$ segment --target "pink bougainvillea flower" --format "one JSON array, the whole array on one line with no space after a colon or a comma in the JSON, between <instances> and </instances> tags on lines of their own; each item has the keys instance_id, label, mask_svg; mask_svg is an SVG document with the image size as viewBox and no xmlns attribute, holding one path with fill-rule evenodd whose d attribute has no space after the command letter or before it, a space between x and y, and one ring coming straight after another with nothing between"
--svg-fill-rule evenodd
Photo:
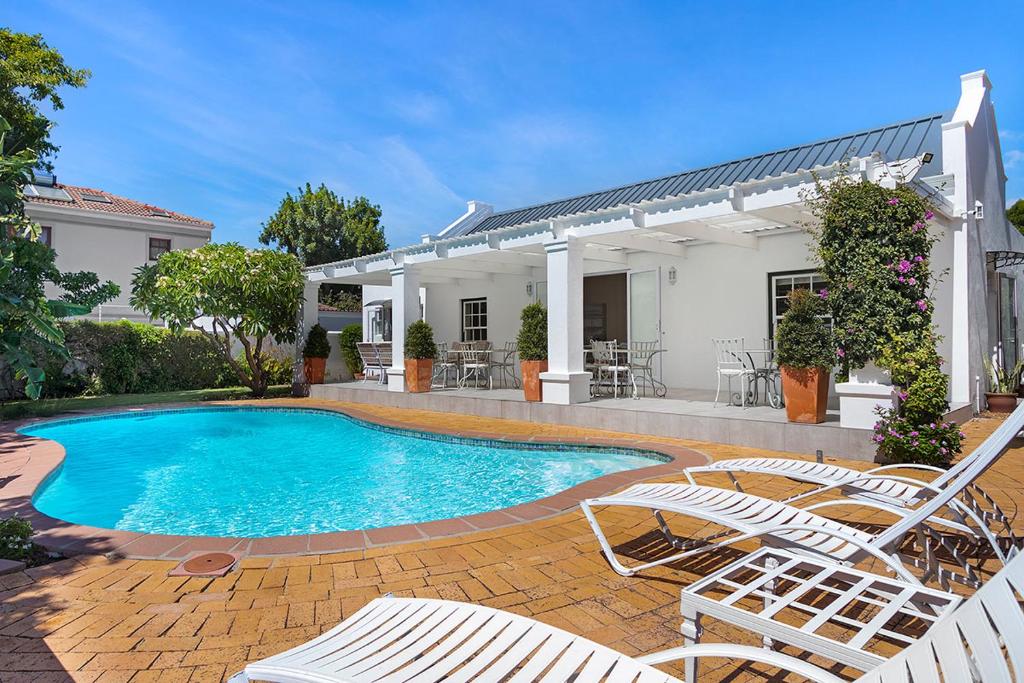
<instances>
[{"instance_id":1,"label":"pink bougainvillea flower","mask_svg":"<svg viewBox=\"0 0 1024 683\"><path fill-rule=\"evenodd\" d=\"M827 288L822 288L824 289L819 290L818 295L823 300L828 298L829 292Z\"/></svg>"},{"instance_id":2,"label":"pink bougainvillea flower","mask_svg":"<svg viewBox=\"0 0 1024 683\"><path fill-rule=\"evenodd\" d=\"M922 262L924 260L923 256L919 255L914 257L914 261L918 263Z\"/></svg>"},{"instance_id":3,"label":"pink bougainvillea flower","mask_svg":"<svg viewBox=\"0 0 1024 683\"><path fill-rule=\"evenodd\" d=\"M919 310L923 312L927 310L928 305L926 300L922 299L916 302L916 306L917 306Z\"/></svg>"},{"instance_id":4,"label":"pink bougainvillea flower","mask_svg":"<svg viewBox=\"0 0 1024 683\"><path fill-rule=\"evenodd\" d=\"M898 281L903 284L906 280L906 278L902 275L898 277Z\"/></svg>"},{"instance_id":5,"label":"pink bougainvillea flower","mask_svg":"<svg viewBox=\"0 0 1024 683\"><path fill-rule=\"evenodd\" d=\"M902 259L898 264L897 268L900 273L906 273L910 271L913 267L913 263L906 259Z\"/></svg>"},{"instance_id":6,"label":"pink bougainvillea flower","mask_svg":"<svg viewBox=\"0 0 1024 683\"><path fill-rule=\"evenodd\" d=\"M844 358L845 356L845 351L842 347L838 347L836 352L838 357L840 358Z\"/></svg>"},{"instance_id":7,"label":"pink bougainvillea flower","mask_svg":"<svg viewBox=\"0 0 1024 683\"><path fill-rule=\"evenodd\" d=\"M926 211L924 216L925 220L931 220L934 218L934 214L932 211L928 210L929 211Z\"/></svg>"},{"instance_id":8,"label":"pink bougainvillea flower","mask_svg":"<svg viewBox=\"0 0 1024 683\"><path fill-rule=\"evenodd\" d=\"M911 277L906 281L911 285L916 285L917 283L916 279L912 277Z\"/></svg>"},{"instance_id":9,"label":"pink bougainvillea flower","mask_svg":"<svg viewBox=\"0 0 1024 683\"><path fill-rule=\"evenodd\" d=\"M895 197L888 199L888 204L891 205L898 205L900 200L896 197Z\"/></svg>"}]
</instances>

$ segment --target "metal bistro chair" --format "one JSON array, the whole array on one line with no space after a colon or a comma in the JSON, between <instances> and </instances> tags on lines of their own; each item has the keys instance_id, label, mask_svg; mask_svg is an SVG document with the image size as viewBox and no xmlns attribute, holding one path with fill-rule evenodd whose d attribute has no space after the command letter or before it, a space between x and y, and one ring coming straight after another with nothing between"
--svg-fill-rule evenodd
<instances>
[{"instance_id":1,"label":"metal bistro chair","mask_svg":"<svg viewBox=\"0 0 1024 683\"><path fill-rule=\"evenodd\" d=\"M480 379L485 379L489 389L493 389L493 380L491 376L491 342L485 341L467 342L463 347L462 377L459 382L460 388L465 387L471 376L474 380L475 384L479 389Z\"/></svg>"},{"instance_id":2,"label":"metal bistro chair","mask_svg":"<svg viewBox=\"0 0 1024 683\"><path fill-rule=\"evenodd\" d=\"M780 387L780 371L776 362L774 340L770 338L763 338L763 347L768 352L764 354L763 367L755 367L755 396L758 382L763 382L766 400L772 408L782 408L783 402Z\"/></svg>"},{"instance_id":3,"label":"metal bistro chair","mask_svg":"<svg viewBox=\"0 0 1024 683\"><path fill-rule=\"evenodd\" d=\"M717 378L717 385L714 403L717 407L719 399L722 377L727 378L729 399L732 400L732 378L740 378L741 382L740 398L741 406L746 407L747 388L744 383L749 384L754 376L754 370L747 365L744 360L744 338L712 338L715 354Z\"/></svg>"},{"instance_id":4,"label":"metal bistro chair","mask_svg":"<svg viewBox=\"0 0 1024 683\"><path fill-rule=\"evenodd\" d=\"M437 349L431 383L432 388L446 388L448 385L448 376L454 371L456 384L457 384L459 376L459 362L458 355L449 351L447 342L440 342L436 345ZM441 380L439 384L437 381L440 376Z\"/></svg>"},{"instance_id":5,"label":"metal bistro chair","mask_svg":"<svg viewBox=\"0 0 1024 683\"><path fill-rule=\"evenodd\" d=\"M364 384L372 372L378 375L378 383L380 380L381 368L374 344L370 342L359 342L356 344L364 369L363 380Z\"/></svg>"},{"instance_id":6,"label":"metal bistro chair","mask_svg":"<svg viewBox=\"0 0 1024 683\"><path fill-rule=\"evenodd\" d=\"M646 396L646 387L648 382L652 388L652 392L655 397L664 397L667 393L667 386L656 378L654 370L654 361L658 352L657 341L637 341L630 343L629 363L632 375L639 385L644 396Z\"/></svg>"},{"instance_id":7,"label":"metal bistro chair","mask_svg":"<svg viewBox=\"0 0 1024 683\"><path fill-rule=\"evenodd\" d=\"M511 379L513 388L519 389L520 385L519 380L515 372L516 366L516 359L518 351L518 341L507 341L504 345L501 355L497 358L491 360L491 369L497 372L502 387L506 388L508 384L508 379Z\"/></svg>"},{"instance_id":8,"label":"metal bistro chair","mask_svg":"<svg viewBox=\"0 0 1024 683\"><path fill-rule=\"evenodd\" d=\"M631 385L633 398L638 398L636 383L629 364L619 359L617 340L603 341L591 341L593 360L597 370L597 385L601 386L606 376L611 379L612 396L617 398L619 387L626 388L627 384Z\"/></svg>"},{"instance_id":9,"label":"metal bistro chair","mask_svg":"<svg viewBox=\"0 0 1024 683\"><path fill-rule=\"evenodd\" d=\"M378 359L380 370L380 384L387 384L387 369L392 366L393 361L392 348L391 342L382 342L374 344Z\"/></svg>"}]
</instances>

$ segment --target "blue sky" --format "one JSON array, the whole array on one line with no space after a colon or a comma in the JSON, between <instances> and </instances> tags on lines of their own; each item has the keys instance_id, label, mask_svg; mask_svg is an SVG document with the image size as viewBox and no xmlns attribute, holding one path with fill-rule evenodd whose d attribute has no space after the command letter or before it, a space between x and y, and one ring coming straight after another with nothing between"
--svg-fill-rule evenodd
<instances>
[{"instance_id":1,"label":"blue sky","mask_svg":"<svg viewBox=\"0 0 1024 683\"><path fill-rule=\"evenodd\" d=\"M1012 200L1024 195L1024 54L1020 46L1024 2L965 6L961 3L603 3L344 3L343 2L5 2L0 22L22 32L40 32L75 66L90 68L95 75L86 89L68 93L53 137L62 148L55 165L60 181L99 188L215 221L215 240L251 244L285 192L307 182L323 182L343 196L365 195L383 207L385 228L392 247L416 241L421 233L436 232L464 211L470 198L510 208L665 174L956 106L960 74L985 67L992 79Z\"/></svg>"}]
</instances>

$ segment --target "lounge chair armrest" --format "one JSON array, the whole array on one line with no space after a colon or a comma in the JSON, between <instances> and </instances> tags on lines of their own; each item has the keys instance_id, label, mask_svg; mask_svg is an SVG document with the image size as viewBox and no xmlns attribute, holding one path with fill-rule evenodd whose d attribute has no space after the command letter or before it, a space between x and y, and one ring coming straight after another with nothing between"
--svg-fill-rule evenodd
<instances>
[{"instance_id":1,"label":"lounge chair armrest","mask_svg":"<svg viewBox=\"0 0 1024 683\"><path fill-rule=\"evenodd\" d=\"M900 469L918 470L932 472L942 474L947 470L933 466L921 464L905 463L891 464L885 465L870 469L865 471L865 474L873 474L879 472Z\"/></svg>"},{"instance_id":2,"label":"lounge chair armrest","mask_svg":"<svg viewBox=\"0 0 1024 683\"><path fill-rule=\"evenodd\" d=\"M672 661L703 657L729 658L742 659L768 664L788 672L795 673L817 683L844 683L842 679L806 661L768 649L742 645L709 643L678 647L636 658L643 664L653 665Z\"/></svg>"}]
</instances>

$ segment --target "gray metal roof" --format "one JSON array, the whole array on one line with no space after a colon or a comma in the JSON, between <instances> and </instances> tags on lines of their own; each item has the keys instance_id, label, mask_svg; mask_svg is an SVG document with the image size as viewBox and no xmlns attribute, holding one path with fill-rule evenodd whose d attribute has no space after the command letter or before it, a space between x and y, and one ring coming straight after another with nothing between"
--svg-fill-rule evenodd
<instances>
[{"instance_id":1,"label":"gray metal roof","mask_svg":"<svg viewBox=\"0 0 1024 683\"><path fill-rule=\"evenodd\" d=\"M935 156L920 172L921 177L941 174L941 124L951 118L952 111L901 122L694 170L523 208L494 213L466 234L471 234L646 201L674 197L731 185L830 165L849 157L865 157L878 151L888 160L907 159L930 151Z\"/></svg>"}]
</instances>

